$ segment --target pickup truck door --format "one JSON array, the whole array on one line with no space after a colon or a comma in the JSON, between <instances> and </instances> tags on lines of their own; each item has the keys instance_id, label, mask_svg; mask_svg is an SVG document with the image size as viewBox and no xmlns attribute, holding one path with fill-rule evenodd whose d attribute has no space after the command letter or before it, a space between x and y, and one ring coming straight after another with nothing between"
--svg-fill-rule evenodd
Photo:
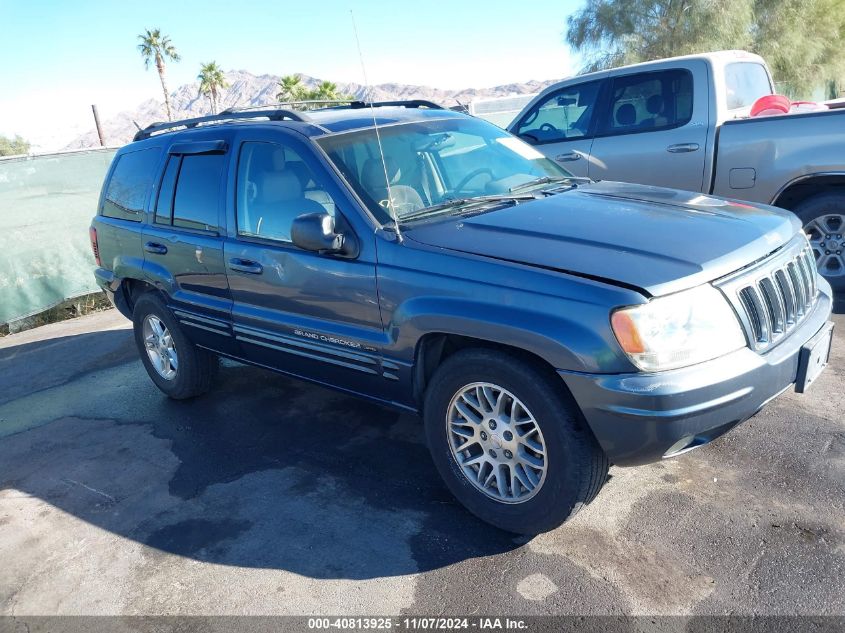
<instances>
[{"instance_id":1,"label":"pickup truck door","mask_svg":"<svg viewBox=\"0 0 845 633\"><path fill-rule=\"evenodd\" d=\"M144 272L148 280L166 291L169 306L191 340L197 344L226 353L233 353L235 344L231 328L232 299L227 282L223 256L222 194L228 165L228 140L216 136L212 138L173 143L170 147L159 186L154 190L150 218L143 231Z\"/></svg>"},{"instance_id":2,"label":"pickup truck door","mask_svg":"<svg viewBox=\"0 0 845 633\"><path fill-rule=\"evenodd\" d=\"M709 99L708 68L704 62L693 60L669 69L620 75L608 79L609 87L591 150L589 177L598 180L612 180L660 186L695 191L703 191L707 147Z\"/></svg>"},{"instance_id":3,"label":"pickup truck door","mask_svg":"<svg viewBox=\"0 0 845 633\"><path fill-rule=\"evenodd\" d=\"M593 138L604 80L593 81L571 84L556 90L542 97L509 127L509 131L535 147L539 151L575 176L587 177Z\"/></svg>"},{"instance_id":4,"label":"pickup truck door","mask_svg":"<svg viewBox=\"0 0 845 633\"><path fill-rule=\"evenodd\" d=\"M230 178L229 204L234 207L227 211L228 237L224 248L229 285L233 296L233 328L244 359L291 374L358 393L379 397L389 382L382 367L380 354L384 341L377 295L374 239L368 244L359 238L362 250L356 259L301 250L290 241L292 220L305 213L328 212L342 223L343 192L329 176L308 142L289 132L264 130L260 133L243 132L236 138L238 166Z\"/></svg>"}]
</instances>

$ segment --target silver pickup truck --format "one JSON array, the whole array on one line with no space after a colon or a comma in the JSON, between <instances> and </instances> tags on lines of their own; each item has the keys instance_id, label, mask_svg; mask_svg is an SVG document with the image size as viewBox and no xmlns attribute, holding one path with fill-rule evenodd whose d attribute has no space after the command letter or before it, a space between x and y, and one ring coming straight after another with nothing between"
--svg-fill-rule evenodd
<instances>
[{"instance_id":1,"label":"silver pickup truck","mask_svg":"<svg viewBox=\"0 0 845 633\"><path fill-rule=\"evenodd\" d=\"M599 180L612 180L675 188L778 206L795 212L804 222L820 271L837 291L845 291L845 109L753 118L748 115L755 99L774 92L771 74L761 57L742 51L723 51L644 63L575 77L551 86L531 101L507 128L576 175Z\"/></svg>"}]
</instances>

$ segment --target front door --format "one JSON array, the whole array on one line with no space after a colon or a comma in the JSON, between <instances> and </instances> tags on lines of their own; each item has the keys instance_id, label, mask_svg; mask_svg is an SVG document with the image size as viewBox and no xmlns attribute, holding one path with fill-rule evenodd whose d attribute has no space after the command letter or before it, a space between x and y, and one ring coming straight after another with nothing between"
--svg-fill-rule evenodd
<instances>
[{"instance_id":1,"label":"front door","mask_svg":"<svg viewBox=\"0 0 845 633\"><path fill-rule=\"evenodd\" d=\"M380 351L384 343L376 289L375 248L363 248L356 259L304 251L291 243L291 224L296 216L307 213L329 213L347 231L335 185L327 182L322 164L314 157L308 143L280 130L275 137L252 137L245 131L237 141L238 165L234 180L234 209L227 213L231 223L224 251L228 277L233 299L233 327L244 358L291 374L358 392L380 394L388 379L382 366Z\"/></svg>"},{"instance_id":2,"label":"front door","mask_svg":"<svg viewBox=\"0 0 845 633\"><path fill-rule=\"evenodd\" d=\"M546 156L574 175L583 177L587 177L593 141L593 132L601 94L602 80L598 80L571 85L555 91L542 98L517 121L508 130L535 147Z\"/></svg>"},{"instance_id":3,"label":"front door","mask_svg":"<svg viewBox=\"0 0 845 633\"><path fill-rule=\"evenodd\" d=\"M228 285L223 253L223 239L220 219L228 158L226 141L221 140L174 144L170 151L155 201L152 205L153 221L146 226L143 233L144 271L149 280L166 291L171 309L189 337L196 343L226 353L232 353L235 345L231 330L231 314L232 300Z\"/></svg>"},{"instance_id":4,"label":"front door","mask_svg":"<svg viewBox=\"0 0 845 633\"><path fill-rule=\"evenodd\" d=\"M612 79L608 93L607 106L603 107L595 139L592 144L589 177L598 180L610 180L660 186L702 192L708 129L708 102L707 69L704 62L692 60L671 69L619 76Z\"/></svg>"}]
</instances>

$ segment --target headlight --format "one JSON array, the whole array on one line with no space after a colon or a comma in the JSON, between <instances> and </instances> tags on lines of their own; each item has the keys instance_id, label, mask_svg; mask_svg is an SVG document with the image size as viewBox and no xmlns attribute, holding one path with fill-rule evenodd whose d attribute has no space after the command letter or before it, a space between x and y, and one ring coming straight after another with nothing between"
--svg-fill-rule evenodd
<instances>
[{"instance_id":1,"label":"headlight","mask_svg":"<svg viewBox=\"0 0 845 633\"><path fill-rule=\"evenodd\" d=\"M637 367L645 371L661 371L690 365L718 357L746 346L746 340L734 311L721 293L711 285L704 285L696 288L652 300L645 304L616 310L611 317L612 329L622 348Z\"/></svg>"}]
</instances>

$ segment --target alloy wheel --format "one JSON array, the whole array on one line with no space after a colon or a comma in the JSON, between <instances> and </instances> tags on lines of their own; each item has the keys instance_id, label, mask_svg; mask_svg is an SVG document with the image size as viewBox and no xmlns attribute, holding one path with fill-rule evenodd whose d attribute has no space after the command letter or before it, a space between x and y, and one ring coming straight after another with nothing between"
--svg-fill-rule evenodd
<instances>
[{"instance_id":1,"label":"alloy wheel","mask_svg":"<svg viewBox=\"0 0 845 633\"><path fill-rule=\"evenodd\" d=\"M147 354L152 365L159 375L166 380L171 380L175 377L178 370L178 356L172 336L165 324L160 318L154 315L149 315L144 319L143 334L144 342Z\"/></svg>"},{"instance_id":2,"label":"alloy wheel","mask_svg":"<svg viewBox=\"0 0 845 633\"><path fill-rule=\"evenodd\" d=\"M845 215L837 213L829 213L818 217L809 222L805 228L806 232L815 255L818 269L821 274L826 277L835 277L845 275Z\"/></svg>"},{"instance_id":3,"label":"alloy wheel","mask_svg":"<svg viewBox=\"0 0 845 633\"><path fill-rule=\"evenodd\" d=\"M452 455L467 480L478 490L498 502L513 504L527 501L539 492L545 480L547 469L546 445L541 430L534 417L525 405L509 391L493 383L477 382L462 387L451 400L446 417L447 434Z\"/></svg>"}]
</instances>

